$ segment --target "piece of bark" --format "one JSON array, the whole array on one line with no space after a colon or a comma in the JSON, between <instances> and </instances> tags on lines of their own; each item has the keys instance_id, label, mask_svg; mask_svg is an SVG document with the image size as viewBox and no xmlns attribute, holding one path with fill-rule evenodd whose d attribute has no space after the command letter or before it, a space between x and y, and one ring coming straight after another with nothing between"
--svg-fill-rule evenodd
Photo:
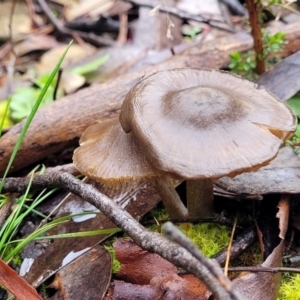
<instances>
[{"instance_id":1,"label":"piece of bark","mask_svg":"<svg viewBox=\"0 0 300 300\"><path fill-rule=\"evenodd\" d=\"M70 300L80 300L85 299L94 300L103 299L109 286L111 278L111 265L112 263L110 253L103 247L98 245L84 255L77 258L71 263L57 273L53 282L49 287L55 288L63 296L59 299Z\"/></svg>"},{"instance_id":2,"label":"piece of bark","mask_svg":"<svg viewBox=\"0 0 300 300\"><path fill-rule=\"evenodd\" d=\"M75 143L80 136L84 129L102 119L111 117L117 115L121 106L122 101L129 90L135 84L144 76L151 74L159 70L187 67L206 68L216 69L226 67L230 61L229 54L238 50L249 50L253 45L250 35L239 33L211 43L200 49L196 47L187 50L184 55L175 56L163 63L140 70L126 74L110 80L105 83L97 85L81 90L75 94L67 96L47 106L40 109L32 122L12 167L11 173L40 160L48 155L59 152L68 146ZM3 174L20 133L25 122L21 122L14 127L0 139L0 174ZM284 27L288 33L287 40L295 39L300 37L299 23L295 23ZM285 52L287 55L291 53Z\"/></svg>"},{"instance_id":3,"label":"piece of bark","mask_svg":"<svg viewBox=\"0 0 300 300\"><path fill-rule=\"evenodd\" d=\"M298 155L296 155L291 147L283 147L278 153L276 158L267 165L254 172L246 172L232 178L225 176L215 181L215 185L224 190L239 195L243 194L260 195L279 193L282 194L296 194L300 193L300 160Z\"/></svg>"},{"instance_id":4,"label":"piece of bark","mask_svg":"<svg viewBox=\"0 0 300 300\"><path fill-rule=\"evenodd\" d=\"M273 94L283 101L287 100L297 93L300 89L300 53L299 51L286 58L277 65L274 69L269 72L264 73L258 80L258 84L263 86L272 91Z\"/></svg>"}]
</instances>

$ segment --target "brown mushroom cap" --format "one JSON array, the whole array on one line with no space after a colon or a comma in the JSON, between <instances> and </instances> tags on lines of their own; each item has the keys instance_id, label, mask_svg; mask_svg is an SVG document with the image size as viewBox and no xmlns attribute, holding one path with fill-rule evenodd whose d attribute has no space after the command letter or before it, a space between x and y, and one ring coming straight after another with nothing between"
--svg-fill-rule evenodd
<instances>
[{"instance_id":1,"label":"brown mushroom cap","mask_svg":"<svg viewBox=\"0 0 300 300\"><path fill-rule=\"evenodd\" d=\"M132 134L126 134L120 125L118 118L112 118L88 127L80 139L80 147L74 151L73 159L75 166L82 174L101 182L108 186L112 186L116 187L125 182L147 178L155 176L159 176L162 172L153 167L145 158L143 151L136 142Z\"/></svg>"},{"instance_id":2,"label":"brown mushroom cap","mask_svg":"<svg viewBox=\"0 0 300 300\"><path fill-rule=\"evenodd\" d=\"M188 179L216 178L226 175L234 175L244 171L250 171L264 164L275 157L281 144L296 128L296 118L288 107L265 89L260 88L255 84L232 74L220 71L193 69L176 69L158 72L140 81L127 95L122 106L120 117L121 124L125 132L133 135L138 140L140 149L147 157L147 161L161 171L173 174Z\"/></svg>"}]
</instances>

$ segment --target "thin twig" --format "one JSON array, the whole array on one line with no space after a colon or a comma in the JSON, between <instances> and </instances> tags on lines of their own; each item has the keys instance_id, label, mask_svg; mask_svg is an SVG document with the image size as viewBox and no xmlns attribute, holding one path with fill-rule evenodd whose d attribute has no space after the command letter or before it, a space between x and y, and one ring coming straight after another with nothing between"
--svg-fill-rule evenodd
<instances>
[{"instance_id":1,"label":"thin twig","mask_svg":"<svg viewBox=\"0 0 300 300\"><path fill-rule=\"evenodd\" d=\"M176 265L188 271L196 276L203 281L212 292L217 299L228 300L235 300L231 296L215 278L208 269L204 266L189 252L185 248L181 247L155 232L151 232L147 230L127 212L122 208L114 203L111 199L101 193L91 185L83 183L78 179L67 173L63 172L50 172L46 174L35 176L32 182L33 186L48 187L59 186L72 193L80 197L95 206L113 222L118 226L142 248L160 255L167 260ZM3 187L3 191L7 191L12 189L12 181L8 177ZM15 185L15 189L19 191L24 187L24 181L21 187Z\"/></svg>"},{"instance_id":2,"label":"thin twig","mask_svg":"<svg viewBox=\"0 0 300 300\"><path fill-rule=\"evenodd\" d=\"M126 44L127 40L128 30L128 17L127 13L123 13L119 15L120 22L119 33L117 40L120 45L122 45Z\"/></svg>"},{"instance_id":3,"label":"thin twig","mask_svg":"<svg viewBox=\"0 0 300 300\"><path fill-rule=\"evenodd\" d=\"M38 28L39 26L39 21L38 23L34 7L33 0L26 0L29 14L32 25L32 27Z\"/></svg>"},{"instance_id":4,"label":"thin twig","mask_svg":"<svg viewBox=\"0 0 300 300\"><path fill-rule=\"evenodd\" d=\"M13 55L16 57L16 55L14 47L13 38L12 25L13 21L13 17L15 10L17 2L17 0L13 0L12 2L12 6L10 11L9 22L9 26L8 24L9 30L9 40L12 45L13 46L11 50L12 50Z\"/></svg>"},{"instance_id":5,"label":"thin twig","mask_svg":"<svg viewBox=\"0 0 300 300\"><path fill-rule=\"evenodd\" d=\"M49 20L59 32L63 34L72 36L77 34L80 37L86 41L91 43L97 46L112 46L116 43L113 40L96 35L93 33L87 33L76 30L73 30L69 29L62 25L49 8L48 5L45 0L37 0L43 11Z\"/></svg>"},{"instance_id":6,"label":"thin twig","mask_svg":"<svg viewBox=\"0 0 300 300\"><path fill-rule=\"evenodd\" d=\"M240 255L242 253L252 246L257 239L257 232L254 226L247 229L247 231L243 233L243 235L237 238L236 239L233 244L231 250L230 255L230 259L234 259ZM211 258L213 258L217 260L221 266L225 265L225 263L227 255L227 248L225 248L218 253Z\"/></svg>"},{"instance_id":7,"label":"thin twig","mask_svg":"<svg viewBox=\"0 0 300 300\"><path fill-rule=\"evenodd\" d=\"M249 14L249 20L251 27L251 32L253 39L254 43L254 47L256 58L256 71L259 76L265 72L265 61L263 55L263 48L262 35L260 23L259 19L259 15L261 12L261 5L259 1L255 0L248 0L246 1Z\"/></svg>"},{"instance_id":8,"label":"thin twig","mask_svg":"<svg viewBox=\"0 0 300 300\"><path fill-rule=\"evenodd\" d=\"M279 267L275 268L271 268L256 266L252 266L254 267L232 267L228 268L228 271L231 272L255 272L253 273L262 272L273 273L273 274L285 272L290 273L295 273L300 274L300 268Z\"/></svg>"},{"instance_id":9,"label":"thin twig","mask_svg":"<svg viewBox=\"0 0 300 300\"><path fill-rule=\"evenodd\" d=\"M225 261L224 273L227 277L228 274L228 268L230 259L230 255L233 242L233 238L234 238L235 231L237 224L237 214L234 221L234 224L232 230L230 239L227 251L226 262Z\"/></svg>"}]
</instances>

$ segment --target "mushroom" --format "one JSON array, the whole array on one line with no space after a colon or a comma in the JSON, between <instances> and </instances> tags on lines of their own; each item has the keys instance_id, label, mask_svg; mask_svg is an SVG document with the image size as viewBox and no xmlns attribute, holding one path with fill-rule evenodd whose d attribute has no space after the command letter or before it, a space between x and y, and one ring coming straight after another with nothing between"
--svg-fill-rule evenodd
<instances>
[{"instance_id":1,"label":"mushroom","mask_svg":"<svg viewBox=\"0 0 300 300\"><path fill-rule=\"evenodd\" d=\"M288 107L265 89L259 87L255 84L235 75L222 71L186 68L161 71L144 78L132 88L124 100L119 117L120 125L117 119L101 122L87 129L80 141L80 147L74 151L74 164L80 172L105 184L114 184L145 178L150 179L155 185L171 217L186 217L193 218L206 217L212 212L213 194L213 180L225 176L234 176L243 172L255 170L266 164L275 157L283 141L287 139L296 128L296 118ZM187 180L187 211L175 190L175 184Z\"/></svg>"},{"instance_id":2,"label":"mushroom","mask_svg":"<svg viewBox=\"0 0 300 300\"><path fill-rule=\"evenodd\" d=\"M123 185L133 181L144 180L149 180L155 185L157 190L164 202L165 207L172 217L187 218L187 210L181 201L174 187L176 183L176 179L165 172L160 171L151 164L144 154L144 151L132 133L126 134L120 125L118 118L112 118L100 122L87 128L80 138L80 147L74 151L73 160L76 168L83 174L109 187L118 189Z\"/></svg>"}]
</instances>

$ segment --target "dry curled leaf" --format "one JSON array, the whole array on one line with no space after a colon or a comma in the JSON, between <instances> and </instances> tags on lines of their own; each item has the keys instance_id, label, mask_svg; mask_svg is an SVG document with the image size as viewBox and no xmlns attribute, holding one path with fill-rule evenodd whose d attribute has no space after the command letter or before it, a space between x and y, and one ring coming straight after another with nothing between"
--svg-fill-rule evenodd
<instances>
[{"instance_id":1,"label":"dry curled leaf","mask_svg":"<svg viewBox=\"0 0 300 300\"><path fill-rule=\"evenodd\" d=\"M119 239L114 244L117 259L121 262L121 267L117 275L118 279L122 279L124 281L115 281L113 296L113 300L130 299L159 299L170 300L183 299L196 300L207 299L205 295L207 291L206 286L197 278L190 274L186 274L180 277L177 273L177 268L172 264L156 254L143 250L132 241L127 239Z\"/></svg>"},{"instance_id":2,"label":"dry curled leaf","mask_svg":"<svg viewBox=\"0 0 300 300\"><path fill-rule=\"evenodd\" d=\"M38 294L35 289L31 286L24 280L12 269L5 263L0 259L0 283L13 294L15 295L18 300L29 300L27 299L36 300L40 300L42 299Z\"/></svg>"}]
</instances>

